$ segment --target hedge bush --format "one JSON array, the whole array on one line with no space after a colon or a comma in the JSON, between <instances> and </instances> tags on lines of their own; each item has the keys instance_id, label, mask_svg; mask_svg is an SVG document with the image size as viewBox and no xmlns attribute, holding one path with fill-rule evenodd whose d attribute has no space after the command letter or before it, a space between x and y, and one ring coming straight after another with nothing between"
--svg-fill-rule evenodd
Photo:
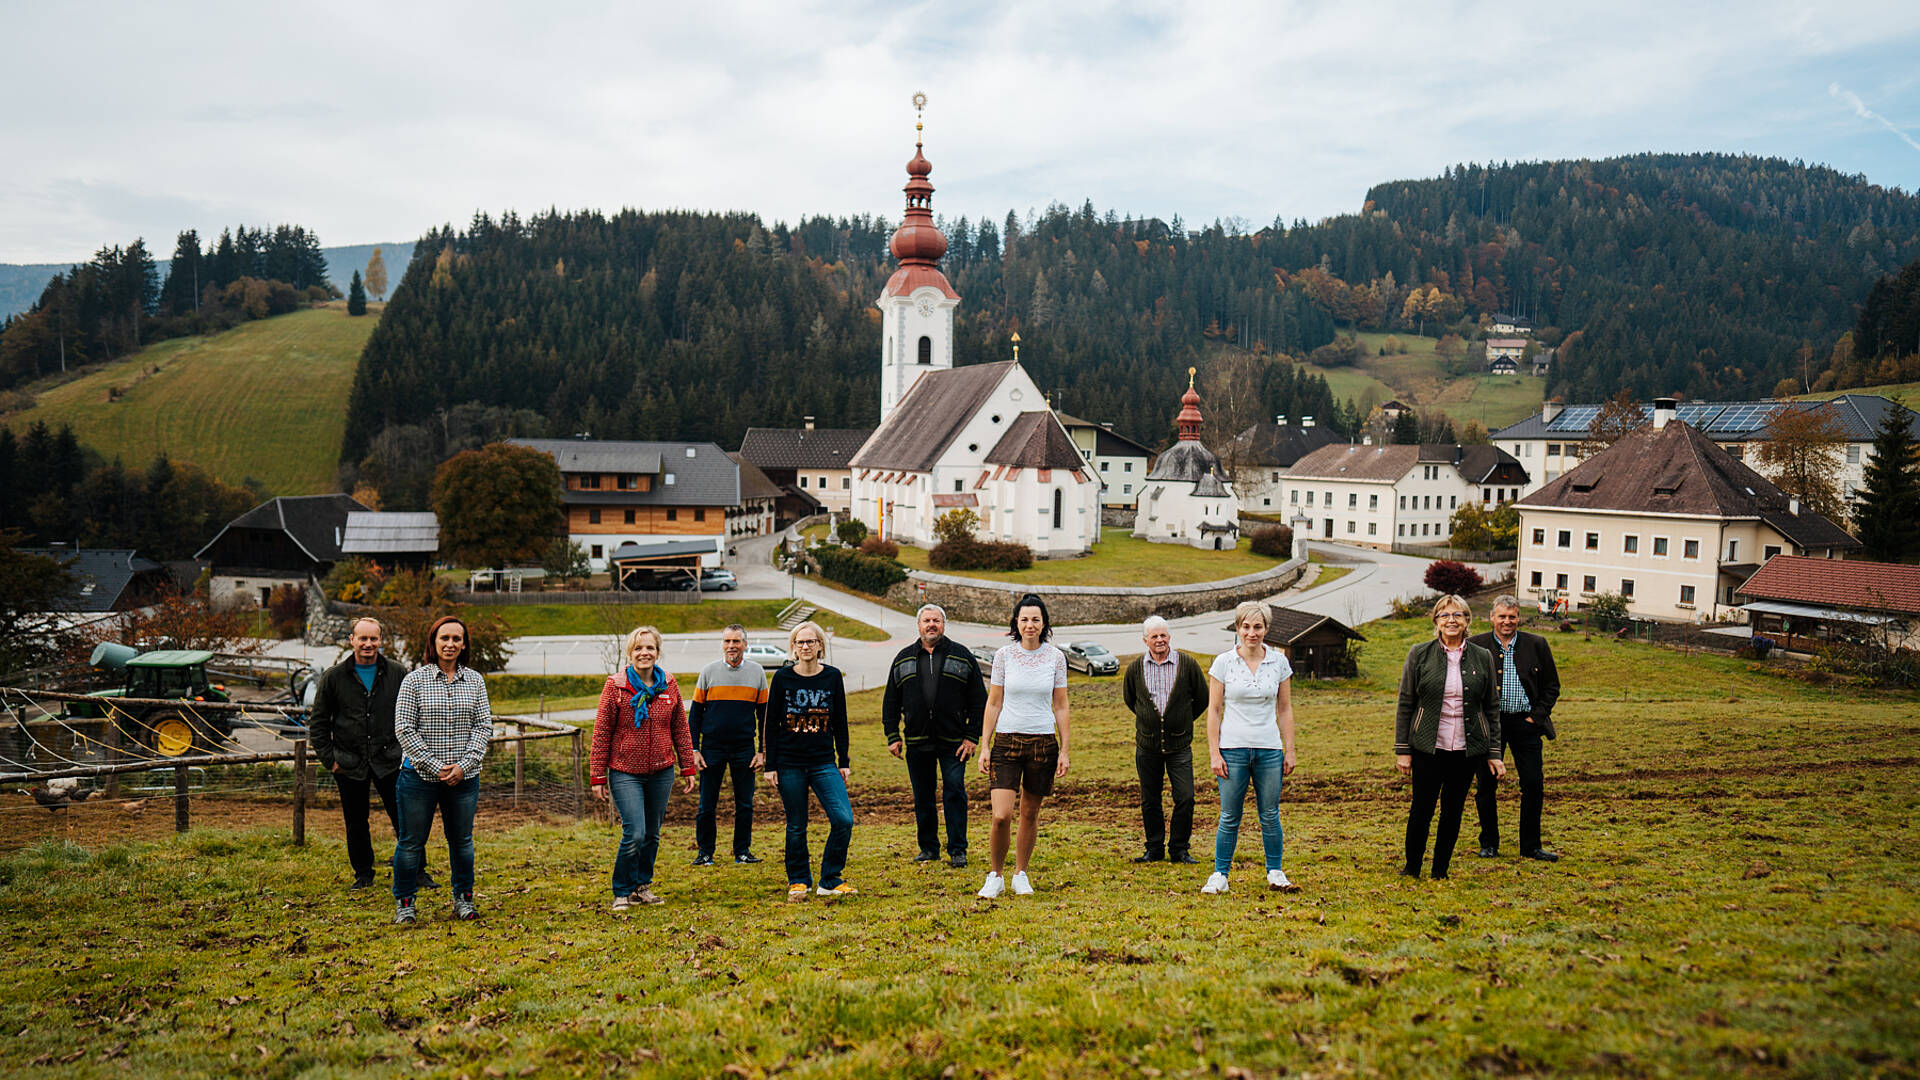
<instances>
[{"instance_id":1,"label":"hedge bush","mask_svg":"<svg viewBox=\"0 0 1920 1080\"><path fill-rule=\"evenodd\" d=\"M1468 595L1481 586L1482 578L1478 572L1462 563L1454 560L1437 560L1429 565L1424 576L1425 585L1443 594Z\"/></svg>"},{"instance_id":2,"label":"hedge bush","mask_svg":"<svg viewBox=\"0 0 1920 1080\"><path fill-rule=\"evenodd\" d=\"M1293 529L1289 526L1282 525L1257 528L1250 532L1252 553L1282 559L1290 557L1293 543Z\"/></svg>"},{"instance_id":3,"label":"hedge bush","mask_svg":"<svg viewBox=\"0 0 1920 1080\"><path fill-rule=\"evenodd\" d=\"M809 553L818 566L823 577L851 588L877 595L884 595L891 586L907 579L905 569L891 560L857 552L829 547L813 548Z\"/></svg>"},{"instance_id":4,"label":"hedge bush","mask_svg":"<svg viewBox=\"0 0 1920 1080\"><path fill-rule=\"evenodd\" d=\"M868 536L858 544L858 549L862 554L897 561L899 553L899 544L876 536Z\"/></svg>"},{"instance_id":5,"label":"hedge bush","mask_svg":"<svg viewBox=\"0 0 1920 1080\"><path fill-rule=\"evenodd\" d=\"M944 540L929 551L929 563L934 569L1011 571L1031 568L1033 561L1033 551L1026 545L1008 542L982 541L971 538Z\"/></svg>"}]
</instances>

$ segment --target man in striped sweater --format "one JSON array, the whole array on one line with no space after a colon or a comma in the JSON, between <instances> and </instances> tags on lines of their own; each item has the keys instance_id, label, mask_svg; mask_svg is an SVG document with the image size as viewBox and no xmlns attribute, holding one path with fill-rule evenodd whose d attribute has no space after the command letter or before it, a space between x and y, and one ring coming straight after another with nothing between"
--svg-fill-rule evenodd
<instances>
[{"instance_id":1,"label":"man in striped sweater","mask_svg":"<svg viewBox=\"0 0 1920 1080\"><path fill-rule=\"evenodd\" d=\"M731 768L734 794L733 856L736 863L753 863L761 861L750 852L754 797L756 737L768 699L768 681L759 663L745 661L746 631L740 624L730 624L722 633L723 658L707 665L700 673L688 718L694 747L706 763L700 775L700 795L696 819L696 840L699 851L694 866L712 865L717 836L717 805L725 771Z\"/></svg>"}]
</instances>

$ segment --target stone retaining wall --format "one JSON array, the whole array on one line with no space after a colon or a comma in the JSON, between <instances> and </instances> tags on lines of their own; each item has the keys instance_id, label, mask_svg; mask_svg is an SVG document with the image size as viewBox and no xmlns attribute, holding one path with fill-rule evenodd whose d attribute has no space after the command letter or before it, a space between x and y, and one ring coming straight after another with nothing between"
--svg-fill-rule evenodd
<instances>
[{"instance_id":1,"label":"stone retaining wall","mask_svg":"<svg viewBox=\"0 0 1920 1080\"><path fill-rule=\"evenodd\" d=\"M1293 559L1264 571L1216 581L1182 585L1135 588L1012 584L910 570L908 580L892 587L884 598L889 605L909 611L927 602L941 605L954 620L992 624L1008 621L1014 601L1029 592L1041 595L1056 626L1138 622L1153 613L1172 618L1229 610L1248 599L1266 600L1292 586L1308 566L1304 559Z\"/></svg>"},{"instance_id":2,"label":"stone retaining wall","mask_svg":"<svg viewBox=\"0 0 1920 1080\"><path fill-rule=\"evenodd\" d=\"M317 647L330 646L347 647L353 620L370 611L359 606L330 601L318 579L310 577L306 585L306 622L303 637L305 644Z\"/></svg>"}]
</instances>

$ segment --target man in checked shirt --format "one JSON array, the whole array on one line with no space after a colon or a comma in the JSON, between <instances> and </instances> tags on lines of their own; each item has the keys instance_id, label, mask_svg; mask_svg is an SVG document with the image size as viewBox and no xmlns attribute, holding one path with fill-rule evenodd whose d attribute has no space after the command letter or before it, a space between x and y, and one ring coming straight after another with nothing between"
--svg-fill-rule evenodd
<instances>
[{"instance_id":1,"label":"man in checked shirt","mask_svg":"<svg viewBox=\"0 0 1920 1080\"><path fill-rule=\"evenodd\" d=\"M1558 861L1559 856L1541 846L1543 791L1542 741L1557 737L1551 714L1560 694L1560 681L1550 647L1542 636L1520 631L1521 607L1517 596L1503 595L1495 599L1491 616L1493 630L1467 639L1492 653L1500 688L1501 731L1505 749L1511 749L1521 792L1519 827L1521 857L1547 862ZM1500 840L1496 792L1497 780L1484 765L1478 778L1476 803L1480 825L1480 858L1497 858Z\"/></svg>"},{"instance_id":2,"label":"man in checked shirt","mask_svg":"<svg viewBox=\"0 0 1920 1080\"><path fill-rule=\"evenodd\" d=\"M1196 660L1173 649L1169 624L1156 614L1141 624L1146 653L1129 665L1122 678L1123 700L1136 717L1136 769L1140 783L1146 852L1134 862L1198 863L1189 850L1195 799L1191 747L1195 717L1204 715L1208 702L1207 679ZM1173 808L1172 833L1167 834L1161 801L1162 778L1171 789Z\"/></svg>"}]
</instances>

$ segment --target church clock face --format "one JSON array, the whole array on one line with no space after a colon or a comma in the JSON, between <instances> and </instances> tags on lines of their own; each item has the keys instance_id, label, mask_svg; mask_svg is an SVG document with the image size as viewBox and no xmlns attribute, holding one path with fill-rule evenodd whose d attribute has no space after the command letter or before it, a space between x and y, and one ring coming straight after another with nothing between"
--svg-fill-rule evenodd
<instances>
[{"instance_id":1,"label":"church clock face","mask_svg":"<svg viewBox=\"0 0 1920 1080\"><path fill-rule=\"evenodd\" d=\"M935 307L935 302L932 297L926 296L922 296L916 302L916 308L922 317L931 317Z\"/></svg>"}]
</instances>

